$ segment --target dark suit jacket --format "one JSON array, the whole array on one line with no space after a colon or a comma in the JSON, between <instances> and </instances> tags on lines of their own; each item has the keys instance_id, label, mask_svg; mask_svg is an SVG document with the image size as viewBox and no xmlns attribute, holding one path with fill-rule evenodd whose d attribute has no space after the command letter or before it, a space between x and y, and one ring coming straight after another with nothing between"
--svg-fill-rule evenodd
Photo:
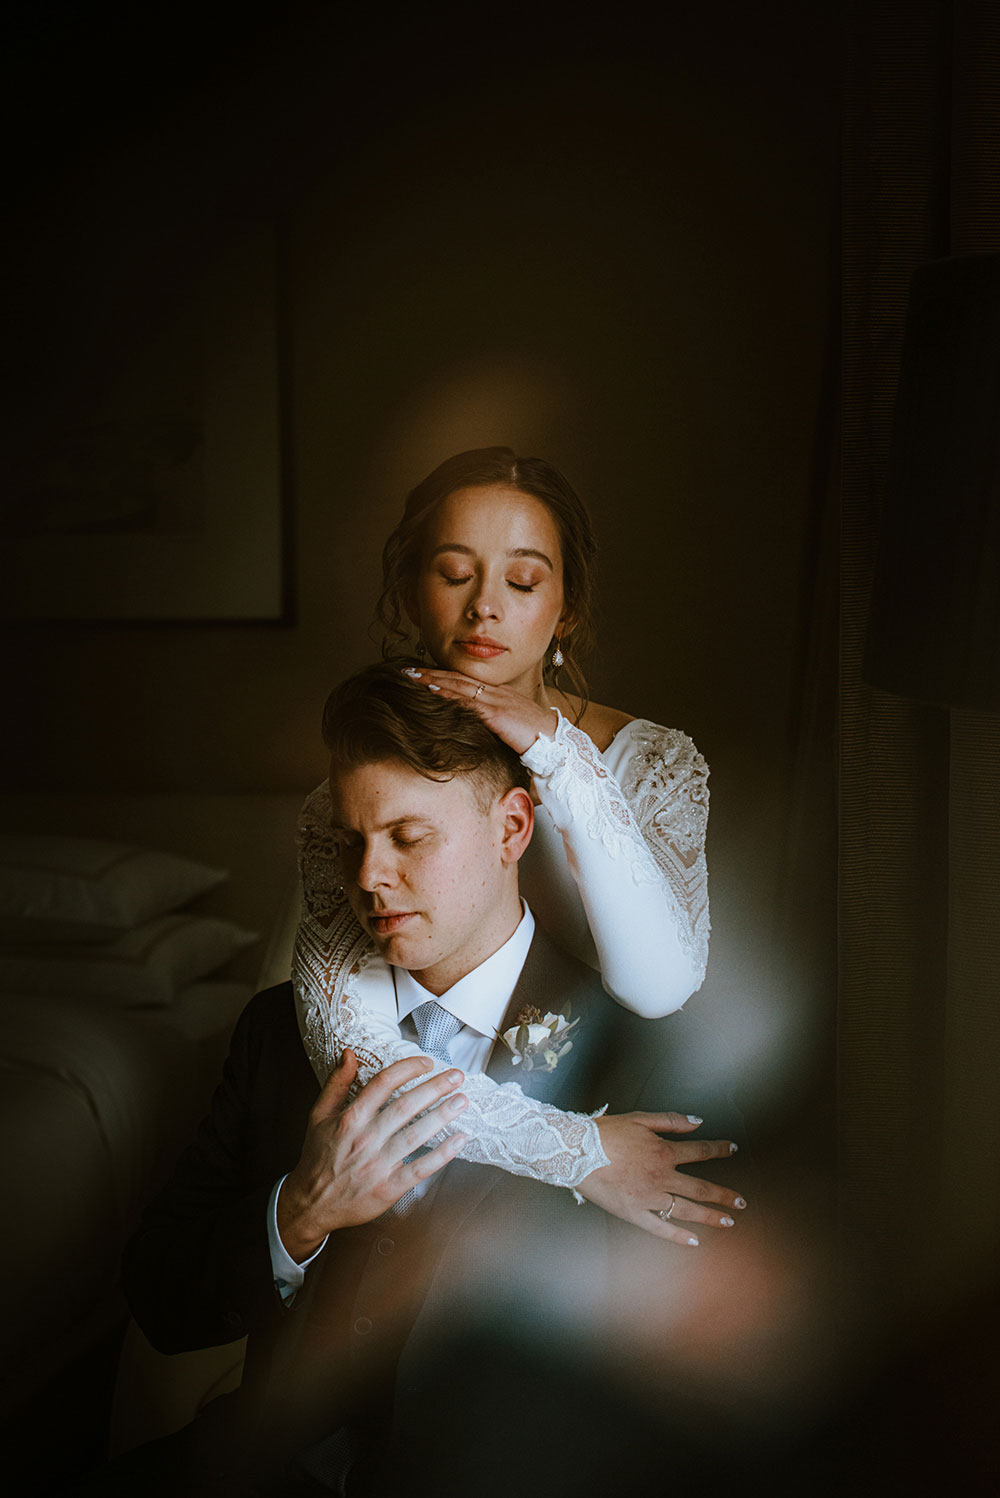
<instances>
[{"instance_id":1,"label":"dark suit jacket","mask_svg":"<svg viewBox=\"0 0 1000 1498\"><path fill-rule=\"evenodd\" d=\"M590 1206L579 1208L569 1192L458 1159L442 1172L430 1206L407 1219L342 1231L331 1239L290 1309L283 1308L272 1281L265 1210L274 1181L296 1164L317 1085L299 1039L290 984L257 994L236 1026L229 1058L209 1115L161 1196L150 1206L125 1256L125 1284L134 1315L152 1342L163 1351L179 1351L249 1337L244 1385L238 1401L246 1419L238 1444L248 1450L246 1431L253 1428L259 1460L279 1460L347 1421L381 1420L380 1450L391 1453L390 1433L410 1451L426 1426L436 1356L476 1315L510 1320L519 1305L537 1326L555 1314L545 1295L545 1270L561 1273L556 1320L571 1320L574 1295L585 1308L609 1262L614 1220ZM739 1137L741 1120L718 1082L714 1042L685 1011L661 1021L639 1021L609 999L593 971L565 955L538 929L503 1025L505 1029L528 1003L544 1011L572 1003L575 1045L552 1072L526 1071L498 1044L487 1070L498 1082L516 1081L532 1095L576 1111L676 1108L705 1116L704 1137Z\"/></svg>"}]
</instances>

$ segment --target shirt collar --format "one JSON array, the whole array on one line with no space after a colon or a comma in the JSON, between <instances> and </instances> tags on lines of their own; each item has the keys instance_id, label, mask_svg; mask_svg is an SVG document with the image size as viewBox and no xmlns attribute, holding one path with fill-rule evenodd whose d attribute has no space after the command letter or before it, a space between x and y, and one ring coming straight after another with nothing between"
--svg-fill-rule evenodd
<instances>
[{"instance_id":1,"label":"shirt collar","mask_svg":"<svg viewBox=\"0 0 1000 1498\"><path fill-rule=\"evenodd\" d=\"M494 1037L505 1014L531 945L535 925L532 913L522 899L522 917L514 932L503 946L440 996L432 994L416 981L407 969L392 967L396 991L398 1020L405 1019L418 1005L434 999L446 1010L482 1036Z\"/></svg>"}]
</instances>

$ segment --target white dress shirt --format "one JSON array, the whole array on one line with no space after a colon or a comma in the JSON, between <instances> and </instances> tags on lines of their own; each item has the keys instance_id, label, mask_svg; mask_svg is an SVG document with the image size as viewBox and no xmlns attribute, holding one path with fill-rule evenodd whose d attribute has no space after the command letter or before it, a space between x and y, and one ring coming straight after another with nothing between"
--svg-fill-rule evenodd
<instances>
[{"instance_id":1,"label":"white dress shirt","mask_svg":"<svg viewBox=\"0 0 1000 1498\"><path fill-rule=\"evenodd\" d=\"M430 994L406 969L391 968L395 992L395 1014L391 1016L404 1039L417 1041L416 1026L411 1013L422 1003L433 999L463 1024L450 1043L449 1054L453 1065L466 1073L482 1072L486 1067L512 995L518 981L533 938L535 925L531 912L522 899L522 917L512 936L491 956L441 995ZM326 1240L310 1258L299 1264L290 1257L282 1244L277 1225L277 1202L284 1176L272 1190L268 1211L268 1239L275 1280L284 1301L288 1304L304 1280L305 1272L325 1246ZM436 1179L433 1175L416 1188L421 1196Z\"/></svg>"}]
</instances>

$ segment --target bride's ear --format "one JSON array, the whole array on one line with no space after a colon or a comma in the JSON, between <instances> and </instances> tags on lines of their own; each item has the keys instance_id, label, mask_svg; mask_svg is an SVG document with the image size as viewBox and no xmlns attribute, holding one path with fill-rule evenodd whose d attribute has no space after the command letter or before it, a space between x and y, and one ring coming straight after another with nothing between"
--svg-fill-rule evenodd
<instances>
[{"instance_id":1,"label":"bride's ear","mask_svg":"<svg viewBox=\"0 0 1000 1498\"><path fill-rule=\"evenodd\" d=\"M568 650L569 642L579 623L578 611L574 606L566 605L553 633L558 642Z\"/></svg>"},{"instance_id":2,"label":"bride's ear","mask_svg":"<svg viewBox=\"0 0 1000 1498\"><path fill-rule=\"evenodd\" d=\"M497 810L502 819L501 848L501 858L504 863L515 864L520 860L530 841L534 823L534 809L530 794L523 787L513 787L498 800Z\"/></svg>"}]
</instances>

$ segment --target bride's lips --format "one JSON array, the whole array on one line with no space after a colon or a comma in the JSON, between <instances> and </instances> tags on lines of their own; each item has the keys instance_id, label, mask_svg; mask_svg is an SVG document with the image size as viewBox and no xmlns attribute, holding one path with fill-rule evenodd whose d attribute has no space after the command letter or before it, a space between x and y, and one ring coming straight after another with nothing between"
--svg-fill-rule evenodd
<instances>
[{"instance_id":1,"label":"bride's lips","mask_svg":"<svg viewBox=\"0 0 1000 1498\"><path fill-rule=\"evenodd\" d=\"M384 911L382 912L370 912L368 916L369 925L375 935L388 936L396 933L407 922L414 917L415 912L398 912Z\"/></svg>"},{"instance_id":2,"label":"bride's lips","mask_svg":"<svg viewBox=\"0 0 1000 1498\"><path fill-rule=\"evenodd\" d=\"M492 659L507 652L505 647L489 637L483 636L478 636L459 640L456 643L461 650L477 659Z\"/></svg>"}]
</instances>

